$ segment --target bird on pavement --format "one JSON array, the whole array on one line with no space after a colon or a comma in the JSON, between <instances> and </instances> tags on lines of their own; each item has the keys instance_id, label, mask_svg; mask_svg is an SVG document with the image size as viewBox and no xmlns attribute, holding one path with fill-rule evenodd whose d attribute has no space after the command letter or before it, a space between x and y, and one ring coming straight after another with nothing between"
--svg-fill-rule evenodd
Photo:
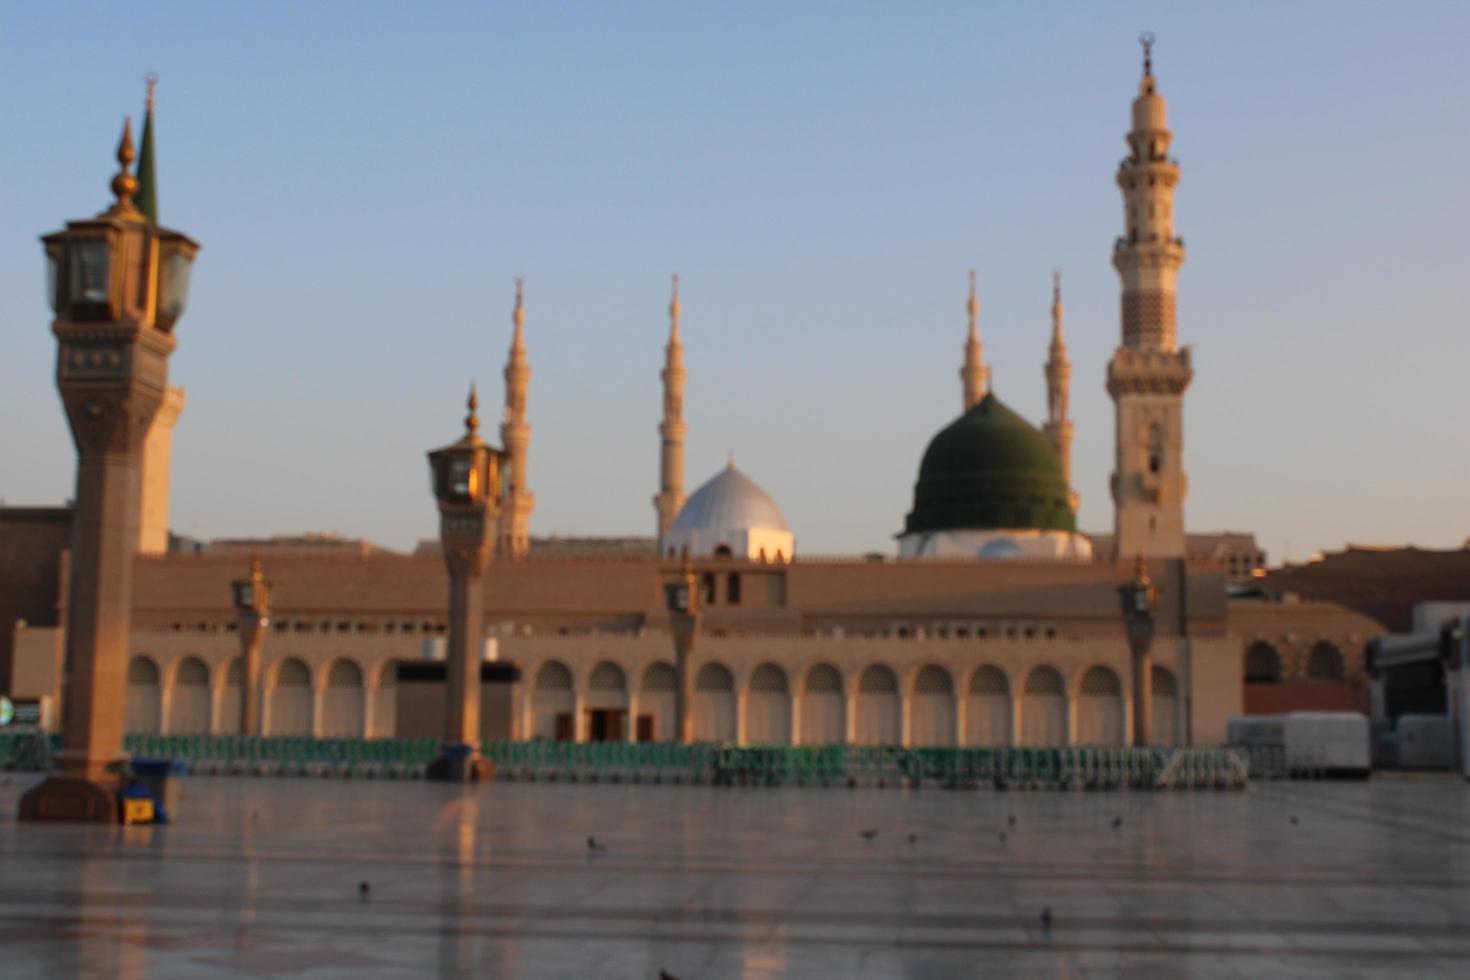
<instances>
[{"instance_id":1,"label":"bird on pavement","mask_svg":"<svg viewBox=\"0 0 1470 980\"><path fill-rule=\"evenodd\" d=\"M1005 831L1000 831L998 837L998 838L1001 843L1005 843L1007 839L1008 835Z\"/></svg>"},{"instance_id":2,"label":"bird on pavement","mask_svg":"<svg viewBox=\"0 0 1470 980\"><path fill-rule=\"evenodd\" d=\"M1119 829L1123 824L1123 819L1120 814L1114 818L1111 825L1114 830Z\"/></svg>"},{"instance_id":3,"label":"bird on pavement","mask_svg":"<svg viewBox=\"0 0 1470 980\"><path fill-rule=\"evenodd\" d=\"M1017 824L1017 819L1014 814L1010 814L1008 818L1008 825L1013 827Z\"/></svg>"},{"instance_id":4,"label":"bird on pavement","mask_svg":"<svg viewBox=\"0 0 1470 980\"><path fill-rule=\"evenodd\" d=\"M595 840L594 836L587 836L586 843L589 852L596 853L606 852L606 845Z\"/></svg>"},{"instance_id":5,"label":"bird on pavement","mask_svg":"<svg viewBox=\"0 0 1470 980\"><path fill-rule=\"evenodd\" d=\"M661 968L658 974L658 980L677 980L679 979Z\"/></svg>"},{"instance_id":6,"label":"bird on pavement","mask_svg":"<svg viewBox=\"0 0 1470 980\"><path fill-rule=\"evenodd\" d=\"M1298 817L1294 813L1289 817L1291 825L1299 825L1300 822Z\"/></svg>"},{"instance_id":7,"label":"bird on pavement","mask_svg":"<svg viewBox=\"0 0 1470 980\"><path fill-rule=\"evenodd\" d=\"M360 901L365 902L368 900L371 888L370 883L366 881L361 881L358 885L358 892Z\"/></svg>"},{"instance_id":8,"label":"bird on pavement","mask_svg":"<svg viewBox=\"0 0 1470 980\"><path fill-rule=\"evenodd\" d=\"M861 837L865 840L870 842L875 839L879 832L877 829L864 829L859 832Z\"/></svg>"},{"instance_id":9,"label":"bird on pavement","mask_svg":"<svg viewBox=\"0 0 1470 980\"><path fill-rule=\"evenodd\" d=\"M1052 928L1053 916L1050 907L1046 905L1043 909L1040 916L1041 923L1044 930L1048 931Z\"/></svg>"},{"instance_id":10,"label":"bird on pavement","mask_svg":"<svg viewBox=\"0 0 1470 980\"><path fill-rule=\"evenodd\" d=\"M918 834L910 832L907 836L908 843L912 846L917 842L918 838Z\"/></svg>"}]
</instances>

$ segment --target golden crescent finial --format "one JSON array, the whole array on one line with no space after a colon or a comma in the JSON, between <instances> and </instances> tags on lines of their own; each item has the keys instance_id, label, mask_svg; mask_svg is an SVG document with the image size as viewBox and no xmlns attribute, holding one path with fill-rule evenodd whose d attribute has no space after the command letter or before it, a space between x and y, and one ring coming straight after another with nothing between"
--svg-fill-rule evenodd
<instances>
[{"instance_id":1,"label":"golden crescent finial","mask_svg":"<svg viewBox=\"0 0 1470 980\"><path fill-rule=\"evenodd\" d=\"M155 100L155 91L159 78L158 74L153 72L148 72L144 77L146 88L146 99L145 101L146 109L150 114L154 108Z\"/></svg>"},{"instance_id":2,"label":"golden crescent finial","mask_svg":"<svg viewBox=\"0 0 1470 980\"><path fill-rule=\"evenodd\" d=\"M670 305L670 316L676 323L682 314L682 306L679 294L679 274L676 272L672 274L672 293Z\"/></svg>"},{"instance_id":3,"label":"golden crescent finial","mask_svg":"<svg viewBox=\"0 0 1470 980\"><path fill-rule=\"evenodd\" d=\"M1156 37L1152 31L1145 30L1140 34L1138 39L1143 49L1144 55L1144 76L1152 75L1151 54L1151 49L1156 41Z\"/></svg>"},{"instance_id":4,"label":"golden crescent finial","mask_svg":"<svg viewBox=\"0 0 1470 980\"><path fill-rule=\"evenodd\" d=\"M137 179L128 171L135 157L135 152L132 138L130 117L126 117L121 138L116 153L116 158L120 166L119 172L111 181L111 188L117 199L117 209L121 211L133 210L131 199L137 189Z\"/></svg>"},{"instance_id":5,"label":"golden crescent finial","mask_svg":"<svg viewBox=\"0 0 1470 980\"><path fill-rule=\"evenodd\" d=\"M469 393L467 400L467 413L465 420L467 434L474 434L478 428L479 422L477 414L478 401L475 383L471 381Z\"/></svg>"},{"instance_id":6,"label":"golden crescent finial","mask_svg":"<svg viewBox=\"0 0 1470 980\"><path fill-rule=\"evenodd\" d=\"M979 307L977 294L976 279L976 270L970 269L968 274L969 284L969 291L967 303L967 310L972 319L977 316Z\"/></svg>"},{"instance_id":7,"label":"golden crescent finial","mask_svg":"<svg viewBox=\"0 0 1470 980\"><path fill-rule=\"evenodd\" d=\"M515 279L515 304L513 314L513 323L516 328L522 328L524 324L525 316L523 305L524 277L518 275Z\"/></svg>"}]
</instances>

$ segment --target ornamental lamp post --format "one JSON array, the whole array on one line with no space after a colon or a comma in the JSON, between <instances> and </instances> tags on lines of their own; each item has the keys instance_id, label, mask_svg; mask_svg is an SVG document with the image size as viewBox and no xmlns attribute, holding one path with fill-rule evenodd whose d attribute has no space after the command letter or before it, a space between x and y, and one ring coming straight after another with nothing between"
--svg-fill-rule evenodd
<instances>
[{"instance_id":1,"label":"ornamental lamp post","mask_svg":"<svg viewBox=\"0 0 1470 980\"><path fill-rule=\"evenodd\" d=\"M244 735L262 734L258 697L263 640L269 624L269 602L271 583L264 578L259 554L252 554L250 565L249 578L232 581L231 586L236 615L237 629L240 638L242 671L239 709L239 734Z\"/></svg>"},{"instance_id":2,"label":"ornamental lamp post","mask_svg":"<svg viewBox=\"0 0 1470 980\"><path fill-rule=\"evenodd\" d=\"M1148 574L1141 554L1136 562L1133 578L1119 587L1120 598L1126 633L1132 654L1133 684L1133 745L1146 746L1151 743L1152 715L1152 666L1150 650L1156 627L1156 613L1158 606L1158 594Z\"/></svg>"},{"instance_id":3,"label":"ornamental lamp post","mask_svg":"<svg viewBox=\"0 0 1470 980\"><path fill-rule=\"evenodd\" d=\"M78 454L68 603L66 612L61 770L26 793L20 801L20 819L115 822L119 819L118 790L123 751L125 677L131 618L133 561L138 541L140 457L143 443L168 386L168 359L176 344L173 329L184 310L197 243L184 234L157 226L132 203L139 181L129 170L135 157L129 121L125 123L116 156L120 170L110 183L116 202L94 218L68 222L65 229L43 237L52 330L58 342L56 381Z\"/></svg>"},{"instance_id":4,"label":"ornamental lamp post","mask_svg":"<svg viewBox=\"0 0 1470 980\"><path fill-rule=\"evenodd\" d=\"M441 548L450 579L447 651L447 686L446 737L440 756L429 765L428 778L445 781L472 782L490 778L492 765L480 755L481 729L481 664L483 657L483 604L482 577L492 551L500 494L502 451L488 445L478 434L477 397L472 385L467 403L466 432L456 443L428 453L432 486L439 507Z\"/></svg>"},{"instance_id":5,"label":"ornamental lamp post","mask_svg":"<svg viewBox=\"0 0 1470 980\"><path fill-rule=\"evenodd\" d=\"M693 732L691 679L689 675L689 659L695 647L700 623L700 598L695 577L686 546L678 576L665 586L666 607L669 613L675 650L677 688L675 694L674 720L675 740L686 744L693 741Z\"/></svg>"}]
</instances>

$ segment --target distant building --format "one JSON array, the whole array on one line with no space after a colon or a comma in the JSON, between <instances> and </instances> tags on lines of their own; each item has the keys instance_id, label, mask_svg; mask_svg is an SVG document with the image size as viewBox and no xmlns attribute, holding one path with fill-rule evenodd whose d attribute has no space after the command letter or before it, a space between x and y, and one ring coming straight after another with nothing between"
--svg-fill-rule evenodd
<instances>
[{"instance_id":1,"label":"distant building","mask_svg":"<svg viewBox=\"0 0 1470 980\"><path fill-rule=\"evenodd\" d=\"M1225 570L1228 582L1235 586L1249 584L1266 572L1267 553L1257 545L1254 533L1228 532L1187 533L1185 537L1186 556L1192 561L1215 562ZM1114 536L1110 534L1090 534L1093 547L1099 555L1111 555L1115 553Z\"/></svg>"}]
</instances>

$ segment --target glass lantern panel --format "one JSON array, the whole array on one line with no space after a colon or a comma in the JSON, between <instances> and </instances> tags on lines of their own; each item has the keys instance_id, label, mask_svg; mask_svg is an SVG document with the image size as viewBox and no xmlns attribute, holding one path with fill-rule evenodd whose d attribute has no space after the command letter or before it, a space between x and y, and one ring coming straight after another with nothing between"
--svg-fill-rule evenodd
<instances>
[{"instance_id":1,"label":"glass lantern panel","mask_svg":"<svg viewBox=\"0 0 1470 980\"><path fill-rule=\"evenodd\" d=\"M58 310L57 293L59 274L59 256L53 251L48 249L46 257L46 300L53 313Z\"/></svg>"},{"instance_id":2,"label":"glass lantern panel","mask_svg":"<svg viewBox=\"0 0 1470 980\"><path fill-rule=\"evenodd\" d=\"M160 322L170 325L183 314L186 304L190 285L192 269L192 260L187 256L177 252L167 257L162 266L162 280L159 286L158 314Z\"/></svg>"},{"instance_id":3,"label":"glass lantern panel","mask_svg":"<svg viewBox=\"0 0 1470 980\"><path fill-rule=\"evenodd\" d=\"M472 461L467 459L456 459L451 462L450 469L450 493L455 496L465 498L473 496L475 484Z\"/></svg>"},{"instance_id":4,"label":"glass lantern panel","mask_svg":"<svg viewBox=\"0 0 1470 980\"><path fill-rule=\"evenodd\" d=\"M74 303L101 304L108 302L110 253L107 242L102 240L81 240L70 243L70 301Z\"/></svg>"}]
</instances>

